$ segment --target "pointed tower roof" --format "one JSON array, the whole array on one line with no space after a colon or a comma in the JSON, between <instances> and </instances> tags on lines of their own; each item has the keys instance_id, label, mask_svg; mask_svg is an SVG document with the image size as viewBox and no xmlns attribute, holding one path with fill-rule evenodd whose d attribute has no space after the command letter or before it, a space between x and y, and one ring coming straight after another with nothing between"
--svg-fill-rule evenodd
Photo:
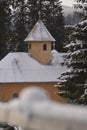
<instances>
[{"instance_id":1,"label":"pointed tower roof","mask_svg":"<svg viewBox=\"0 0 87 130\"><path fill-rule=\"evenodd\" d=\"M55 40L51 34L49 32L42 21L39 19L31 31L25 39L24 41L26 42L29 41L55 41Z\"/></svg>"}]
</instances>

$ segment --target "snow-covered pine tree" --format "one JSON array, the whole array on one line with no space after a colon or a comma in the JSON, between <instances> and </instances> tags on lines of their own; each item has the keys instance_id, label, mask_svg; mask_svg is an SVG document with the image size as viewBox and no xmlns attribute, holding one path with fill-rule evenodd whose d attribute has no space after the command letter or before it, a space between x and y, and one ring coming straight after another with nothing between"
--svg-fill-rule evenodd
<instances>
[{"instance_id":1,"label":"snow-covered pine tree","mask_svg":"<svg viewBox=\"0 0 87 130\"><path fill-rule=\"evenodd\" d=\"M26 23L27 17L26 19L27 15L27 11L26 11L27 9L25 0L11 0L10 5L12 9L12 16L11 23L12 23L11 27L12 29L11 34L11 38L10 43L8 47L9 51L26 51L27 48L25 42L24 44L24 40L27 34L26 30L27 22Z\"/></svg>"},{"instance_id":2,"label":"snow-covered pine tree","mask_svg":"<svg viewBox=\"0 0 87 130\"><path fill-rule=\"evenodd\" d=\"M74 7L76 10L76 11L80 13L80 15L83 14L85 15L83 16L87 15L87 0L75 0Z\"/></svg>"},{"instance_id":3,"label":"snow-covered pine tree","mask_svg":"<svg viewBox=\"0 0 87 130\"><path fill-rule=\"evenodd\" d=\"M64 22L64 20L63 11L60 0L50 0L50 4L48 8L50 12L48 17L47 18L47 26L49 30L56 40L56 50L61 51L63 51L63 49L65 38ZM45 18L46 20L46 17Z\"/></svg>"},{"instance_id":4,"label":"snow-covered pine tree","mask_svg":"<svg viewBox=\"0 0 87 130\"><path fill-rule=\"evenodd\" d=\"M10 22L11 24L10 18L11 14L11 10L9 6L9 0L3 0L5 1L1 0L0 1L0 59L1 59L6 55L8 51L7 50L7 46L10 39Z\"/></svg>"},{"instance_id":5,"label":"snow-covered pine tree","mask_svg":"<svg viewBox=\"0 0 87 130\"><path fill-rule=\"evenodd\" d=\"M61 80L61 85L62 83L64 87L65 85L64 91L65 89L65 93L64 95L68 100L69 98L69 102L81 104L86 104L87 106L87 93L84 92L86 92L87 84L87 20L85 16L84 18L80 23L76 25L73 32L70 37L71 38L71 42L66 47L68 51L69 52L65 55L65 59L63 64L68 66L69 67L69 71L66 72L62 74L60 78Z\"/></svg>"}]
</instances>

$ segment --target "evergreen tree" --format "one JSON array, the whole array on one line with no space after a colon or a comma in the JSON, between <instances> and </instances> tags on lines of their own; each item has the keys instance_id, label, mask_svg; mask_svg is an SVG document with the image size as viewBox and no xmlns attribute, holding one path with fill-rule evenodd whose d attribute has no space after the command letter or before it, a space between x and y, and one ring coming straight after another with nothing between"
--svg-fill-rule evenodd
<instances>
[{"instance_id":1,"label":"evergreen tree","mask_svg":"<svg viewBox=\"0 0 87 130\"><path fill-rule=\"evenodd\" d=\"M65 28L65 32L66 40L65 45L70 43L70 40L69 36L74 30L74 26L70 25L66 25ZM66 49L65 48L65 50L66 50Z\"/></svg>"},{"instance_id":2,"label":"evergreen tree","mask_svg":"<svg viewBox=\"0 0 87 130\"><path fill-rule=\"evenodd\" d=\"M85 16L84 19L80 23L76 25L73 32L70 37L71 41L66 47L68 49L68 53L65 55L65 59L63 64L68 66L70 68L67 72L62 74L60 78L61 80L61 85L62 83L64 87L65 85L64 91L65 89L65 93L64 96L69 99L69 103L70 102L81 104L86 104L87 106L87 93L86 95L85 91L87 87L87 21Z\"/></svg>"},{"instance_id":3,"label":"evergreen tree","mask_svg":"<svg viewBox=\"0 0 87 130\"><path fill-rule=\"evenodd\" d=\"M75 0L74 7L76 10L76 11L80 13L80 16L82 13L85 17L87 14L87 0Z\"/></svg>"},{"instance_id":4,"label":"evergreen tree","mask_svg":"<svg viewBox=\"0 0 87 130\"><path fill-rule=\"evenodd\" d=\"M0 59L1 59L8 53L7 48L8 42L9 44L10 36L10 29L11 31L10 26L10 22L11 24L10 20L11 10L9 6L9 0L0 0Z\"/></svg>"},{"instance_id":5,"label":"evergreen tree","mask_svg":"<svg viewBox=\"0 0 87 130\"><path fill-rule=\"evenodd\" d=\"M12 25L12 30L10 43L8 49L9 47L9 51L26 51L27 48L25 42L24 44L24 40L25 38L27 33L26 30L26 25L25 27L26 21L26 2L23 0L13 0L12 2L11 0L12 12L12 23L11 27Z\"/></svg>"}]
</instances>

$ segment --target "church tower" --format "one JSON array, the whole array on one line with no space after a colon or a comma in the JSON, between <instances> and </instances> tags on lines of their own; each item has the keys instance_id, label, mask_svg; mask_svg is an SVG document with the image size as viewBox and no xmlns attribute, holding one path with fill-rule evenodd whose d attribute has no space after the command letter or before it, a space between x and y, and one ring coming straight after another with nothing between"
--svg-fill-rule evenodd
<instances>
[{"instance_id":1,"label":"church tower","mask_svg":"<svg viewBox=\"0 0 87 130\"><path fill-rule=\"evenodd\" d=\"M50 62L51 58L51 47L52 41L54 44L55 40L49 32L42 21L39 19L31 31L25 39L24 41L28 43L28 51L31 55L31 56L41 63L46 64L48 64Z\"/></svg>"}]
</instances>

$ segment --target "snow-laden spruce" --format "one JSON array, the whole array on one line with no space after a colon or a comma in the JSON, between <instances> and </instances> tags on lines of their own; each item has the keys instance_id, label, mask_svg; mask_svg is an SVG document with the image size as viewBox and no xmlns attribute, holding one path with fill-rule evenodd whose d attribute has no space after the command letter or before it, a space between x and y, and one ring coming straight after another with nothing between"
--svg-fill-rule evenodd
<instances>
[{"instance_id":1,"label":"snow-laden spruce","mask_svg":"<svg viewBox=\"0 0 87 130\"><path fill-rule=\"evenodd\" d=\"M74 32L72 33L70 37L71 37L71 43L66 46L67 50L66 56L65 54L64 57L64 62L61 64L67 65L69 67L69 71L67 71L61 75L60 79L61 83L64 79L65 83L63 81L63 86L65 86L64 91L65 89L65 94L68 99L70 99L70 101L76 103L87 104L87 101L86 94L84 98L81 98L84 93L84 92L87 87L83 84L86 84L87 80L87 20L83 20L83 21L79 23L79 24L75 26Z\"/></svg>"}]
</instances>

